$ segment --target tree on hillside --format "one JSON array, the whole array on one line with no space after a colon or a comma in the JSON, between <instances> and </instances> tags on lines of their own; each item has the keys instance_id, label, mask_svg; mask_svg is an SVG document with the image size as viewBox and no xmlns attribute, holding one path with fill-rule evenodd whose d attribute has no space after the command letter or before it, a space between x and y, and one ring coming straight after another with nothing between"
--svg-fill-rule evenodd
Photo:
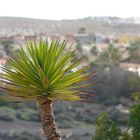
<instances>
[{"instance_id":1,"label":"tree on hillside","mask_svg":"<svg viewBox=\"0 0 140 140\"><path fill-rule=\"evenodd\" d=\"M91 47L90 51L94 56L96 56L98 55L98 51L96 46L92 46L92 49Z\"/></svg>"},{"instance_id":2,"label":"tree on hillside","mask_svg":"<svg viewBox=\"0 0 140 140\"><path fill-rule=\"evenodd\" d=\"M6 53L6 55L9 55L7 56L12 55L13 47L14 42L11 40L3 40L5 41L1 41L0 44L3 45L3 49Z\"/></svg>"},{"instance_id":3,"label":"tree on hillside","mask_svg":"<svg viewBox=\"0 0 140 140\"><path fill-rule=\"evenodd\" d=\"M128 48L129 56L130 54L129 60L134 63L140 63L140 41L137 41L130 43L130 47Z\"/></svg>"},{"instance_id":4,"label":"tree on hillside","mask_svg":"<svg viewBox=\"0 0 140 140\"><path fill-rule=\"evenodd\" d=\"M102 82L94 87L94 90L98 93L96 97L96 101L97 100L102 103L110 105L115 104L120 104L120 100L122 97L126 99L129 98L130 98L131 94L135 91L140 92L140 77L135 73L134 73L127 71L124 70L115 65L109 65L107 66L102 65L96 66L97 76L93 79L94 81L90 81L93 83L95 81L100 81ZM93 64L93 65L95 68L95 64Z\"/></svg>"},{"instance_id":5,"label":"tree on hillside","mask_svg":"<svg viewBox=\"0 0 140 140\"><path fill-rule=\"evenodd\" d=\"M33 101L37 102L40 106L41 114L42 127L45 135L48 140L61 140L58 130L57 132L57 126L54 119L53 110L53 101L58 100L74 101L89 102L94 102L94 95L87 92L81 91L81 87L88 86L86 82L92 75L86 72L89 67L82 68L73 70L75 68L80 64L82 59L76 61L72 61L76 54L76 50L72 51L67 45L67 41L62 41L59 39L55 39L50 42L46 41L40 39L39 41L29 41L25 43L26 48L20 48L17 53L17 57L11 58L9 61L9 69L5 67L1 67L4 72L2 76L1 75L0 91L5 94L1 97L1 101L13 101L17 102L22 101L28 102ZM94 71L92 74L94 75Z\"/></svg>"},{"instance_id":6,"label":"tree on hillside","mask_svg":"<svg viewBox=\"0 0 140 140\"><path fill-rule=\"evenodd\" d=\"M108 50L103 51L99 56L98 60L97 61L102 64L108 65L109 63L109 65L112 64L118 64L121 59L121 55L118 49L114 47L114 46L110 44L107 49Z\"/></svg>"},{"instance_id":7,"label":"tree on hillside","mask_svg":"<svg viewBox=\"0 0 140 140\"><path fill-rule=\"evenodd\" d=\"M121 130L109 117L109 116L106 112L102 112L100 116L97 118L96 122L96 126L95 137L94 135L92 140L121 140L119 139L121 135Z\"/></svg>"},{"instance_id":8,"label":"tree on hillside","mask_svg":"<svg viewBox=\"0 0 140 140\"><path fill-rule=\"evenodd\" d=\"M78 33L82 34L86 33L86 28L85 27L81 27L80 29L79 27Z\"/></svg>"}]
</instances>

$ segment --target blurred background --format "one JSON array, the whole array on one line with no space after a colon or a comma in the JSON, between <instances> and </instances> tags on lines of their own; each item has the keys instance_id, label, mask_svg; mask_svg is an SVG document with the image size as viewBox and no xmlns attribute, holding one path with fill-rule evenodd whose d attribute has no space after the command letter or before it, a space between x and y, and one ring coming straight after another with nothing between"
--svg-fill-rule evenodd
<instances>
[{"instance_id":1,"label":"blurred background","mask_svg":"<svg viewBox=\"0 0 140 140\"><path fill-rule=\"evenodd\" d=\"M91 65L90 71L96 71L97 75L90 80L94 84L90 88L94 90L96 94L96 104L89 103L71 102L56 101L54 111L57 122L63 138L69 140L90 140L95 131L95 121L98 115L103 111L108 112L112 120L124 128L127 123L129 115L129 109L135 102L130 95L135 92L140 93L140 17L139 0L122 0L108 0L104 1L98 0L82 0L84 1L76 0L58 0L60 1L52 0L35 0L37 1L29 0L20 1L18 0L5 0L0 2L0 65L7 65L7 61L10 57L15 55L21 44L28 40L32 40L42 38L50 40L53 38L61 37L63 39L68 39L70 44L73 43L73 47L78 49L77 58L84 56L84 61L81 66ZM20 103L10 103L0 102L0 140L43 140L41 129L39 111L38 106L34 103L26 103L28 104Z\"/></svg>"}]
</instances>

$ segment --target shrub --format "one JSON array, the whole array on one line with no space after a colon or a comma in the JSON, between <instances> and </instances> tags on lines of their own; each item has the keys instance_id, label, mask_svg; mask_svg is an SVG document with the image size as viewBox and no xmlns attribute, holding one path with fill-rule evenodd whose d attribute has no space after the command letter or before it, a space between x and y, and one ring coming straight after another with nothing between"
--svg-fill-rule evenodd
<instances>
[{"instance_id":1,"label":"shrub","mask_svg":"<svg viewBox=\"0 0 140 140\"><path fill-rule=\"evenodd\" d=\"M129 125L128 124L128 129L126 131L122 131L109 117L107 113L103 113L97 118L96 123L96 131L95 135L92 140L140 140L140 104L138 104L136 105L132 107L131 107L130 111L130 115L128 123ZM130 129L131 133L129 131Z\"/></svg>"},{"instance_id":2,"label":"shrub","mask_svg":"<svg viewBox=\"0 0 140 140\"><path fill-rule=\"evenodd\" d=\"M6 107L0 107L0 120L7 121L15 121L16 120L15 111L13 109Z\"/></svg>"},{"instance_id":3,"label":"shrub","mask_svg":"<svg viewBox=\"0 0 140 140\"><path fill-rule=\"evenodd\" d=\"M16 117L19 119L27 121L39 121L40 119L38 112L32 109L28 108L24 108L20 109L16 114Z\"/></svg>"},{"instance_id":4,"label":"shrub","mask_svg":"<svg viewBox=\"0 0 140 140\"><path fill-rule=\"evenodd\" d=\"M140 104L133 106L130 111L131 111L129 123L129 127L133 128L132 129L132 133L134 140L140 140Z\"/></svg>"},{"instance_id":5,"label":"shrub","mask_svg":"<svg viewBox=\"0 0 140 140\"><path fill-rule=\"evenodd\" d=\"M98 118L96 121L96 126L97 124L96 130L96 134L93 138L93 140L119 140L120 134L121 136L121 131L119 127L110 119L107 113L103 112Z\"/></svg>"},{"instance_id":6,"label":"shrub","mask_svg":"<svg viewBox=\"0 0 140 140\"><path fill-rule=\"evenodd\" d=\"M20 139L21 140L40 140L42 139L38 136L36 136L32 134L25 131L26 132L22 132L19 137Z\"/></svg>"},{"instance_id":7,"label":"shrub","mask_svg":"<svg viewBox=\"0 0 140 140\"><path fill-rule=\"evenodd\" d=\"M40 136L37 134L32 134L26 131L23 132L19 133L17 133L15 132L11 134L10 132L2 133L0 133L0 140L42 140Z\"/></svg>"}]
</instances>

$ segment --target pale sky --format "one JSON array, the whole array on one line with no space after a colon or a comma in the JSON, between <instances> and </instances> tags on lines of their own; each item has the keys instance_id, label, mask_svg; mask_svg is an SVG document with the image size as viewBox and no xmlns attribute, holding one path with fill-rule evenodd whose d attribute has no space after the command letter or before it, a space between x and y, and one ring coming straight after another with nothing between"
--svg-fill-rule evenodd
<instances>
[{"instance_id":1,"label":"pale sky","mask_svg":"<svg viewBox=\"0 0 140 140\"><path fill-rule=\"evenodd\" d=\"M0 16L20 17L36 18L43 19L51 19L55 20L66 19L72 19L81 18L89 16L114 16L126 18L127 17L140 17L140 0L0 0Z\"/></svg>"}]
</instances>

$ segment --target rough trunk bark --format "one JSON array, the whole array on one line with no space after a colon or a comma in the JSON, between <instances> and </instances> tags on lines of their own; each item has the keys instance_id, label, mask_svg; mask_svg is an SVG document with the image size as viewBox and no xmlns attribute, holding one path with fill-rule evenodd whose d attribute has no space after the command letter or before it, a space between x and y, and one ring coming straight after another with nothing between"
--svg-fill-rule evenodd
<instances>
[{"instance_id":1,"label":"rough trunk bark","mask_svg":"<svg viewBox=\"0 0 140 140\"><path fill-rule=\"evenodd\" d=\"M58 128L56 124L54 119L53 108L53 104L51 100L46 99L46 100L41 101L41 99L39 102L41 114L41 118L42 128L44 132L44 136L48 139L46 140L61 140L58 130L57 130Z\"/></svg>"}]
</instances>

